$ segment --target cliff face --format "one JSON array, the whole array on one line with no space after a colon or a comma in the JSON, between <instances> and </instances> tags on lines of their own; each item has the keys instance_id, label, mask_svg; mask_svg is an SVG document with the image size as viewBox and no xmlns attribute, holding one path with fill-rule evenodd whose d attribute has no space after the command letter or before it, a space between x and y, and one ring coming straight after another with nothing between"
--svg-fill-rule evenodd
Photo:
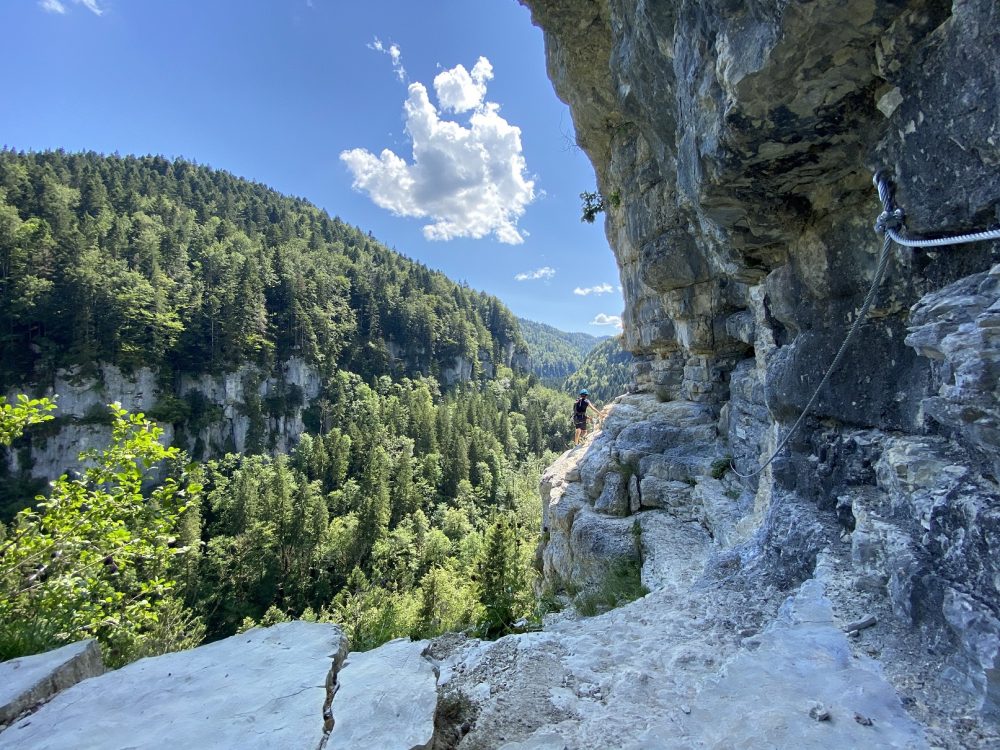
<instances>
[{"instance_id":1,"label":"cliff face","mask_svg":"<svg viewBox=\"0 0 1000 750\"><path fill-rule=\"evenodd\" d=\"M145 366L129 373L107 363L97 363L95 375L83 375L77 370L58 370L47 388L15 387L6 396L12 401L19 392L56 398L55 422L41 435L29 435L18 450L6 451L6 469L10 475L49 481L69 469L80 469L79 452L107 447L112 433L107 423L108 403L119 402L127 411L144 413L163 427L162 442L179 446L197 459L219 458L226 453L290 452L307 429L309 410L316 411L318 401L324 394L324 378L318 368L299 357L292 357L268 371L248 363L233 371L180 376L165 384L154 370ZM473 362L457 356L440 374L440 381L447 386L470 380L475 374ZM511 344L501 351L503 365L523 367L522 357ZM390 341L387 348L394 362L405 368L412 366L401 348ZM481 350L479 365L486 377L493 377L495 367L487 353Z\"/></svg>"},{"instance_id":2,"label":"cliff face","mask_svg":"<svg viewBox=\"0 0 1000 750\"><path fill-rule=\"evenodd\" d=\"M542 489L554 512L574 492L588 512L559 516L542 556L550 579L583 571L579 541L595 534L571 528L576 519L605 515L613 538L622 541L619 516L697 505L712 494L711 460L728 453L740 473L749 474L767 459L807 404L843 341L875 274L881 239L871 228L881 208L871 181L875 169L885 168L912 235L937 235L983 229L1000 219L1000 9L993 0L892 2L747 0L714 3L611 0L522 0L545 33L548 68L557 92L571 107L580 145L591 159L607 206L606 233L618 262L626 299L625 340L637 357L636 384L645 394L709 413L713 439L640 443L620 424L592 443L578 473ZM752 478L723 477L738 487L705 579L735 574L752 590L773 587L785 592L814 575L819 554L839 554L846 590L882 598L895 618L921 636L925 647L947 658L943 676L985 714L995 717L1000 696L1000 312L1000 243L993 241L929 250L895 247L871 314L799 429L774 463ZM680 441L703 455L686 463L688 476L663 473ZM665 418L624 403L647 431ZM606 492L603 476L619 476ZM603 466L586 476L587 461Z\"/></svg>"}]
</instances>

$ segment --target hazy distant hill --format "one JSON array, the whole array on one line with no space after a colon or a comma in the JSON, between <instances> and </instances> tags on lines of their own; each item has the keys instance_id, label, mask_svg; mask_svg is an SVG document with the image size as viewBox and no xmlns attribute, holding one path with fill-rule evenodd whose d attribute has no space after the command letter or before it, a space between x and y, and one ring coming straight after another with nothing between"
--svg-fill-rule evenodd
<instances>
[{"instance_id":1,"label":"hazy distant hill","mask_svg":"<svg viewBox=\"0 0 1000 750\"><path fill-rule=\"evenodd\" d=\"M593 349L588 354L577 370L566 378L564 388L573 394L582 388L587 388L594 399L602 406L607 401L625 392L626 386L631 380L632 354L621 349L621 336L605 338Z\"/></svg>"},{"instance_id":2,"label":"hazy distant hill","mask_svg":"<svg viewBox=\"0 0 1000 750\"><path fill-rule=\"evenodd\" d=\"M565 377L575 372L589 352L604 338L585 333L573 332L565 332L548 325L524 319L518 318L523 339L527 345L530 359L530 370L549 385L558 386Z\"/></svg>"}]
</instances>

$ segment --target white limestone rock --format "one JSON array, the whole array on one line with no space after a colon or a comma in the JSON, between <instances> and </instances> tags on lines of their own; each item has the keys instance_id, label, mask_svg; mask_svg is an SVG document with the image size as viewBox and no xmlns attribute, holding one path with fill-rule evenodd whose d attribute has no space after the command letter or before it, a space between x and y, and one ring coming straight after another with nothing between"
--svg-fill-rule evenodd
<instances>
[{"instance_id":1,"label":"white limestone rock","mask_svg":"<svg viewBox=\"0 0 1000 750\"><path fill-rule=\"evenodd\" d=\"M641 506L649 508L660 508L691 509L692 485L682 481L663 480L655 476L644 476L640 481Z\"/></svg>"},{"instance_id":2,"label":"white limestone rock","mask_svg":"<svg viewBox=\"0 0 1000 750\"><path fill-rule=\"evenodd\" d=\"M594 504L594 509L598 512L614 516L627 516L629 509L628 484L619 471L609 471L605 476L604 487L600 496Z\"/></svg>"},{"instance_id":3,"label":"white limestone rock","mask_svg":"<svg viewBox=\"0 0 1000 750\"><path fill-rule=\"evenodd\" d=\"M908 716L893 688L885 681L876 662L852 654L844 632L834 625L831 603L824 595L822 582L814 579L806 582L783 606L779 616L756 640L756 647L729 663L717 681L703 690L693 705L688 722L697 728L704 747L763 747L762 737L769 746L817 750L869 747L915 750L928 747L921 728ZM820 703L830 712L830 720L819 722L810 716L808 702Z\"/></svg>"},{"instance_id":4,"label":"white limestone rock","mask_svg":"<svg viewBox=\"0 0 1000 750\"><path fill-rule=\"evenodd\" d=\"M55 416L63 422L56 433L33 441L31 447L31 475L39 479L52 479L67 470L80 470L85 466L77 459L81 450L106 447L110 438L110 428L93 418L108 416L107 405L118 401L127 411L149 413L164 396L157 373L144 367L127 374L114 365L100 364L97 377L81 377L76 370L57 371L53 386L35 395L58 396ZM231 372L181 377L175 396L183 399L198 391L218 412L218 418L206 425L182 447L190 450L199 439L212 456L227 450L238 452L245 450L251 423L243 408L252 394L259 399L286 393L293 388L301 392L302 402L284 414L270 417L265 426L277 452L289 452L305 430L303 411L319 394L322 385L319 371L300 357L291 357L282 363L280 373L267 374L255 366L246 364ZM162 444L169 445L174 442L174 425L163 424ZM10 470L15 474L21 469L16 451L9 454ZM32 390L21 387L8 391L8 398Z\"/></svg>"},{"instance_id":5,"label":"white limestone rock","mask_svg":"<svg viewBox=\"0 0 1000 750\"><path fill-rule=\"evenodd\" d=\"M705 477L700 480L693 490L691 496L692 505L698 510L702 524L711 532L716 544L726 547L731 546L738 541L739 537L735 531L742 514L738 501L739 493L737 489L711 477Z\"/></svg>"},{"instance_id":6,"label":"white limestone rock","mask_svg":"<svg viewBox=\"0 0 1000 750\"><path fill-rule=\"evenodd\" d=\"M325 736L324 713L333 676L346 651L346 640L339 628L332 625L296 621L253 630L191 650L148 658L78 684L60 693L39 711L19 721L0 734L0 748L43 750L110 750L172 747L229 750L274 750L278 748L316 750Z\"/></svg>"},{"instance_id":7,"label":"white limestone rock","mask_svg":"<svg viewBox=\"0 0 1000 750\"><path fill-rule=\"evenodd\" d=\"M430 747L434 732L434 718L437 702L437 682L433 664L421 654L427 646L427 641L410 642L406 639L396 639L368 652L350 652L338 675L339 688L332 704L334 725L327 745L328 750L339 748L377 748L381 750L419 750Z\"/></svg>"},{"instance_id":8,"label":"white limestone rock","mask_svg":"<svg viewBox=\"0 0 1000 750\"><path fill-rule=\"evenodd\" d=\"M73 643L45 653L13 659L0 663L0 725L9 723L26 711L47 700L57 693L83 680L102 674L104 667L99 648L94 639Z\"/></svg>"}]
</instances>

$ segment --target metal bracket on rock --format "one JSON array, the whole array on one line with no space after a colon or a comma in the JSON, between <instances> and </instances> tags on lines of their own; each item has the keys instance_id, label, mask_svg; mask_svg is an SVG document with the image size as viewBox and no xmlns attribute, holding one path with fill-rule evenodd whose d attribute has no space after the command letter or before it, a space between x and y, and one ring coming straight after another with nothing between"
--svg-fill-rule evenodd
<instances>
[{"instance_id":1,"label":"metal bracket on rock","mask_svg":"<svg viewBox=\"0 0 1000 750\"><path fill-rule=\"evenodd\" d=\"M971 243L1000 238L1000 228L932 239L908 237L899 232L904 229L905 215L903 209L893 205L890 182L884 170L878 170L873 177L873 183L877 190L883 208L874 225L875 231L883 236L883 244L874 278L860 310L835 357L798 418L766 461L754 471L746 474L740 473L731 459L730 468L739 478L748 479L760 473L773 462L797 430L809 412L834 371L840 363L857 331L865 321L885 273L892 242L907 247L933 247Z\"/></svg>"}]
</instances>

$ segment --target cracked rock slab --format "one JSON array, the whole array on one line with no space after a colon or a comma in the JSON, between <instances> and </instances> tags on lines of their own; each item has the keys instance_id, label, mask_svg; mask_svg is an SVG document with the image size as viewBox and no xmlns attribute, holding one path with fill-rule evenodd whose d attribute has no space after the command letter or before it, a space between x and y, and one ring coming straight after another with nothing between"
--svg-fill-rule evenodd
<instances>
[{"instance_id":1,"label":"cracked rock slab","mask_svg":"<svg viewBox=\"0 0 1000 750\"><path fill-rule=\"evenodd\" d=\"M405 639L397 639L367 652L351 652L338 675L339 688L332 704L334 724L327 746L327 750L369 748L383 750L421 750L429 747L433 739L435 713L437 701L437 679L433 666L422 654L428 641L411 642Z\"/></svg>"},{"instance_id":2,"label":"cracked rock slab","mask_svg":"<svg viewBox=\"0 0 1000 750\"><path fill-rule=\"evenodd\" d=\"M346 639L337 626L297 621L260 628L194 649L140 660L123 668L80 683L60 693L37 712L18 721L0 734L0 748L103 750L162 748L167 744L177 748L264 750L306 748L316 750L324 738L323 712L329 675L346 652Z\"/></svg>"},{"instance_id":3,"label":"cracked rock slab","mask_svg":"<svg viewBox=\"0 0 1000 750\"><path fill-rule=\"evenodd\" d=\"M97 641L91 639L70 644L46 653L13 659L0 664L0 724L9 723L23 713L57 693L85 679L99 675L105 671Z\"/></svg>"}]
</instances>

